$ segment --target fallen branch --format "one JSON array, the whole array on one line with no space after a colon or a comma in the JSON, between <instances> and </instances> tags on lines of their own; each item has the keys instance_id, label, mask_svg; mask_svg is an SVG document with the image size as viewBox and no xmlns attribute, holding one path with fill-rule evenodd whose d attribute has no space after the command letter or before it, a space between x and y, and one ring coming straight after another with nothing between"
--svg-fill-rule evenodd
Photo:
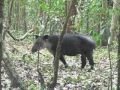
<instances>
[{"instance_id":1,"label":"fallen branch","mask_svg":"<svg viewBox=\"0 0 120 90\"><path fill-rule=\"evenodd\" d=\"M19 38L15 38L8 29L6 32L13 38L13 40L17 41L21 41L25 39L28 35L30 33L34 31L36 29L32 29L30 30L23 35L23 36Z\"/></svg>"}]
</instances>

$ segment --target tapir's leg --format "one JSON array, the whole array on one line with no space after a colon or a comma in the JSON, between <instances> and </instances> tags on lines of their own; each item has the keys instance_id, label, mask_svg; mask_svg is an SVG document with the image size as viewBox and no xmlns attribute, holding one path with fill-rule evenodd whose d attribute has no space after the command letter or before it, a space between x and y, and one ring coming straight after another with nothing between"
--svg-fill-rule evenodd
<instances>
[{"instance_id":1,"label":"tapir's leg","mask_svg":"<svg viewBox=\"0 0 120 90\"><path fill-rule=\"evenodd\" d=\"M66 69L68 66L65 60L63 55L61 55L60 58L61 61L65 66Z\"/></svg>"},{"instance_id":2,"label":"tapir's leg","mask_svg":"<svg viewBox=\"0 0 120 90\"><path fill-rule=\"evenodd\" d=\"M90 66L91 64L91 69L94 69L94 65L93 56L93 51L89 51L91 52L87 53L87 57L89 61Z\"/></svg>"},{"instance_id":3,"label":"tapir's leg","mask_svg":"<svg viewBox=\"0 0 120 90\"><path fill-rule=\"evenodd\" d=\"M82 61L81 69L83 69L85 67L86 63L86 56L85 55L81 55L81 63Z\"/></svg>"}]
</instances>

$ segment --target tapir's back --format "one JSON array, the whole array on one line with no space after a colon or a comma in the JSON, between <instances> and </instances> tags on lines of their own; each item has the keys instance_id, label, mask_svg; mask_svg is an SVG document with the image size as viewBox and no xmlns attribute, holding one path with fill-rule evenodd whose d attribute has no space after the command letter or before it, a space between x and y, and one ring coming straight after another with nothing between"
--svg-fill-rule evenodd
<instances>
[{"instance_id":1,"label":"tapir's back","mask_svg":"<svg viewBox=\"0 0 120 90\"><path fill-rule=\"evenodd\" d=\"M62 46L61 47L61 53L65 55L68 55L73 56L77 54L79 54L84 51L90 49L94 49L94 42L90 39L85 36L80 35L76 34L65 34L63 38ZM48 39L52 46L51 48L55 53L57 45L59 37L61 36L57 35L52 35L48 38L50 39Z\"/></svg>"}]
</instances>

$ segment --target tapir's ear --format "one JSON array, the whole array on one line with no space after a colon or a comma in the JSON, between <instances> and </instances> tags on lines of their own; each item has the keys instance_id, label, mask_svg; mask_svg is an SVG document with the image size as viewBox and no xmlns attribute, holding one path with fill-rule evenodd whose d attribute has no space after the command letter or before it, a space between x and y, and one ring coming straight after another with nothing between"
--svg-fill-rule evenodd
<instances>
[{"instance_id":1,"label":"tapir's ear","mask_svg":"<svg viewBox=\"0 0 120 90\"><path fill-rule=\"evenodd\" d=\"M44 35L43 38L45 40L49 38L49 35Z\"/></svg>"},{"instance_id":2,"label":"tapir's ear","mask_svg":"<svg viewBox=\"0 0 120 90\"><path fill-rule=\"evenodd\" d=\"M39 36L37 35L35 35L36 40Z\"/></svg>"}]
</instances>

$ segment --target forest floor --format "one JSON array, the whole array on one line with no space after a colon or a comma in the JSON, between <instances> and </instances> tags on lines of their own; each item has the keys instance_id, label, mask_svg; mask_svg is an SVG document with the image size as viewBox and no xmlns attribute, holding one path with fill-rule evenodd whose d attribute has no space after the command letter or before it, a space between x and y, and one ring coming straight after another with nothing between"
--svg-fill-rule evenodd
<instances>
[{"instance_id":1,"label":"forest floor","mask_svg":"<svg viewBox=\"0 0 120 90\"><path fill-rule=\"evenodd\" d=\"M114 48L115 47L117 47L117 45L115 45L111 51L110 56L112 68L112 71L110 68L110 62L109 58L108 51L107 47L97 47L94 51L94 60L96 64L95 65L95 69L90 72L88 72L89 67L88 61L85 69L81 70L81 65L80 56L68 57L70 56L65 56L65 58L69 66L68 68L64 68L64 66L60 61L58 76L58 83L56 87L55 86L55 90L60 90L57 88L62 88L62 90L108 90L109 87L110 89L111 75L111 71L112 73L112 85L113 89L111 90L116 90L117 78L117 48ZM25 83L28 89L29 90L40 90L40 84L38 78L37 66L38 67L39 67L46 83L50 82L51 78L53 75L53 56L45 49L41 51L39 51L43 54L39 54L39 62L38 59L38 55L37 53L33 54L29 53L31 52L32 43L30 42L22 41L18 42L10 40L7 40L5 45L7 53L8 53L11 59L14 67L18 74ZM8 76L5 71L4 67L2 67L2 83L3 89L1 90L19 90L19 88L15 88L11 87L11 82Z\"/></svg>"}]
</instances>

